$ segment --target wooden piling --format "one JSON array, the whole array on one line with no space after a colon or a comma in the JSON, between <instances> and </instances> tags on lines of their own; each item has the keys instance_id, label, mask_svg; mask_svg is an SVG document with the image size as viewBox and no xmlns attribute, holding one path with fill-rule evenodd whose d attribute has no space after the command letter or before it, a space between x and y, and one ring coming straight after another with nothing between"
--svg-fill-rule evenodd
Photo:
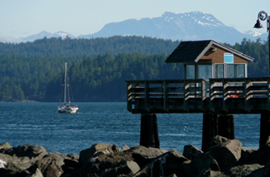
<instances>
[{"instance_id":1,"label":"wooden piling","mask_svg":"<svg viewBox=\"0 0 270 177\"><path fill-rule=\"evenodd\" d=\"M215 136L217 135L218 131L218 125L217 118L217 114L209 113L211 112L207 112L203 114L203 124L202 141L202 151L206 152L209 148L211 143L211 139Z\"/></svg>"},{"instance_id":2,"label":"wooden piling","mask_svg":"<svg viewBox=\"0 0 270 177\"><path fill-rule=\"evenodd\" d=\"M207 112L203 114L203 122L202 149L205 153L208 150L211 144L211 140L214 136L219 135L225 137L229 139L233 139L235 138L234 127L234 119L233 115L220 115L218 118L217 114Z\"/></svg>"},{"instance_id":3,"label":"wooden piling","mask_svg":"<svg viewBox=\"0 0 270 177\"><path fill-rule=\"evenodd\" d=\"M147 147L152 147L159 148L160 146L158 132L158 127L156 114L141 114L141 126L140 141L140 145Z\"/></svg>"},{"instance_id":4,"label":"wooden piling","mask_svg":"<svg viewBox=\"0 0 270 177\"><path fill-rule=\"evenodd\" d=\"M235 138L234 125L234 119L233 115L220 115L218 118L218 135L225 137L229 139L233 139Z\"/></svg>"},{"instance_id":5,"label":"wooden piling","mask_svg":"<svg viewBox=\"0 0 270 177\"><path fill-rule=\"evenodd\" d=\"M260 137L259 146L261 147L267 143L270 139L269 140L270 136L270 112L264 112L266 113L261 113L260 129Z\"/></svg>"}]
</instances>

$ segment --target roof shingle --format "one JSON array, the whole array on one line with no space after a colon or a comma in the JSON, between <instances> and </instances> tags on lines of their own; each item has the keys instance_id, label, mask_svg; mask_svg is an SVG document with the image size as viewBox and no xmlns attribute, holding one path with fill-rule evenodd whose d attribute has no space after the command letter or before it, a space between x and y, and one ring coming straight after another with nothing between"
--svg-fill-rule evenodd
<instances>
[{"instance_id":1,"label":"roof shingle","mask_svg":"<svg viewBox=\"0 0 270 177\"><path fill-rule=\"evenodd\" d=\"M219 47L237 55L248 61L253 61L253 58L242 53L238 51L219 43L212 40L204 40L200 41L182 41L179 45L171 54L167 59L165 62L168 63L180 63L197 62L200 58L213 44Z\"/></svg>"}]
</instances>

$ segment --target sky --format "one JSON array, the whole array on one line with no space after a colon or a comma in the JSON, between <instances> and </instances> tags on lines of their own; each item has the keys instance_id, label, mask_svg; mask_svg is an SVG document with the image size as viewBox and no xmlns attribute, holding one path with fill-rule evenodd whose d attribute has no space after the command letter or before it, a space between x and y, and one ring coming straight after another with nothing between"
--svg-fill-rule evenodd
<instances>
[{"instance_id":1,"label":"sky","mask_svg":"<svg viewBox=\"0 0 270 177\"><path fill-rule=\"evenodd\" d=\"M259 32L266 33L266 21L262 21L263 29L254 29L253 27L256 22L259 11L266 11L270 16L270 0L261 0L257 1L253 0L0 0L0 36L11 37L16 38L25 37L45 31L52 33L60 31L64 31L76 36L96 33L100 30L107 24L113 22L120 22L129 19L133 19L155 17L159 17L165 12L182 13L195 11L199 11L213 15L224 24L234 28L241 32L252 30Z\"/></svg>"}]
</instances>

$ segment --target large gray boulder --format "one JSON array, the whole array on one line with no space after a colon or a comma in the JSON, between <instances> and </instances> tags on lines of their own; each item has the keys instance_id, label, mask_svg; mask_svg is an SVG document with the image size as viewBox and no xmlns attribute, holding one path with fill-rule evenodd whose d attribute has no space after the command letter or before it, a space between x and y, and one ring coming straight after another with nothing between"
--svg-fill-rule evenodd
<instances>
[{"instance_id":1,"label":"large gray boulder","mask_svg":"<svg viewBox=\"0 0 270 177\"><path fill-rule=\"evenodd\" d=\"M125 151L130 149L131 148L127 145L124 145L121 150L121 151Z\"/></svg>"},{"instance_id":2,"label":"large gray boulder","mask_svg":"<svg viewBox=\"0 0 270 177\"><path fill-rule=\"evenodd\" d=\"M42 173L39 168L35 168L32 173L26 176L27 177L44 177Z\"/></svg>"},{"instance_id":3,"label":"large gray boulder","mask_svg":"<svg viewBox=\"0 0 270 177\"><path fill-rule=\"evenodd\" d=\"M16 147L11 147L9 144L5 143L1 145L0 154L0 161L2 162L3 166L2 170L2 174L5 174L5 176L14 175L16 174L25 175L29 174L29 169L36 164L39 160L43 158L43 156L47 154L47 151L42 146L32 145L23 145Z\"/></svg>"},{"instance_id":4,"label":"large gray boulder","mask_svg":"<svg viewBox=\"0 0 270 177\"><path fill-rule=\"evenodd\" d=\"M160 171L166 175L168 175L172 174L173 171L175 174L179 174L179 168L180 164L181 164L188 161L188 159L180 152L176 150L172 150L158 157L159 163Z\"/></svg>"},{"instance_id":5,"label":"large gray boulder","mask_svg":"<svg viewBox=\"0 0 270 177\"><path fill-rule=\"evenodd\" d=\"M227 142L229 139L221 136L219 135L217 135L211 139L211 141L210 145L209 150L217 146L219 146Z\"/></svg>"},{"instance_id":6,"label":"large gray boulder","mask_svg":"<svg viewBox=\"0 0 270 177\"><path fill-rule=\"evenodd\" d=\"M132 161L126 161L124 160L117 163L113 164L108 168L105 169L107 170L102 170L101 173L98 174L99 177L103 177L107 176L109 177L126 176L133 176L134 174L140 170L140 168L137 163L131 160Z\"/></svg>"},{"instance_id":7,"label":"large gray boulder","mask_svg":"<svg viewBox=\"0 0 270 177\"><path fill-rule=\"evenodd\" d=\"M62 167L64 164L64 159L62 155L60 154L54 153L50 153L42 158L37 164L38 167L41 171L44 177L60 177L64 172L62 168Z\"/></svg>"},{"instance_id":8,"label":"large gray boulder","mask_svg":"<svg viewBox=\"0 0 270 177\"><path fill-rule=\"evenodd\" d=\"M11 156L15 156L19 158L22 157L28 157L33 160L41 159L44 155L48 154L48 153L44 147L36 145L21 145L17 147L8 148L4 148L0 149L0 153L7 154Z\"/></svg>"},{"instance_id":9,"label":"large gray boulder","mask_svg":"<svg viewBox=\"0 0 270 177\"><path fill-rule=\"evenodd\" d=\"M259 169L252 172L248 177L269 177L270 175L270 167L269 166L265 166L265 167Z\"/></svg>"},{"instance_id":10,"label":"large gray boulder","mask_svg":"<svg viewBox=\"0 0 270 177\"><path fill-rule=\"evenodd\" d=\"M167 176L175 174L179 174L179 169L181 172L180 165L184 162L188 160L188 159L183 156L180 152L175 150L171 150L171 151L164 153L161 155L153 159L143 167L142 167L140 171L135 174L134 176L138 177L149 176Z\"/></svg>"},{"instance_id":11,"label":"large gray boulder","mask_svg":"<svg viewBox=\"0 0 270 177\"><path fill-rule=\"evenodd\" d=\"M167 150L156 148L140 146L136 146L131 148L132 154L133 159L134 157L134 161L136 161L140 167L142 167L147 164L151 162L152 160L165 153L168 152Z\"/></svg>"},{"instance_id":12,"label":"large gray boulder","mask_svg":"<svg viewBox=\"0 0 270 177\"><path fill-rule=\"evenodd\" d=\"M221 174L217 161L207 154L201 154L196 158L192 159L194 160L189 160L179 152L175 150L172 150L168 152L161 155L154 159L149 163L142 167L140 171L134 175L135 177L156 176L167 176L196 177L200 177L209 174L211 174L211 176L215 176Z\"/></svg>"},{"instance_id":13,"label":"large gray boulder","mask_svg":"<svg viewBox=\"0 0 270 177\"><path fill-rule=\"evenodd\" d=\"M134 150L134 148L130 148L130 149L123 151L116 151L113 153L93 153L93 151L90 152L85 154L88 156L88 160L83 161L83 166L81 167L79 172L80 176L97 176L101 177L106 176L131 176L135 174L140 169L139 165L135 162L132 156L132 150ZM106 147L106 144L101 146ZM94 155L89 156L90 153ZM81 157L80 155L80 159L82 159Z\"/></svg>"},{"instance_id":14,"label":"large gray boulder","mask_svg":"<svg viewBox=\"0 0 270 177\"><path fill-rule=\"evenodd\" d=\"M257 151L251 151L250 154L245 156L245 158L241 159L239 163L244 164L255 164L257 163L262 165L266 165L268 161L270 158L270 143L268 144L266 144L258 149Z\"/></svg>"},{"instance_id":15,"label":"large gray boulder","mask_svg":"<svg viewBox=\"0 0 270 177\"><path fill-rule=\"evenodd\" d=\"M65 155L58 153L48 153L45 148L41 146L33 145L22 145L17 147L13 147L6 143L2 143L0 149L0 176L10 177L9 176L15 177L17 176L39 177L58 177L64 175L68 176L72 175L76 176L78 173L78 162L79 156L75 154Z\"/></svg>"},{"instance_id":16,"label":"large gray boulder","mask_svg":"<svg viewBox=\"0 0 270 177\"><path fill-rule=\"evenodd\" d=\"M248 164L257 164L256 161L252 160L252 159L256 158L257 154L256 156L256 151L257 153L258 149L250 148L242 148L241 153L241 157L238 162L235 163L234 166L238 166Z\"/></svg>"},{"instance_id":17,"label":"large gray boulder","mask_svg":"<svg viewBox=\"0 0 270 177\"><path fill-rule=\"evenodd\" d=\"M192 144L184 146L184 149L183 154L186 158L191 159L197 158L199 155L204 154L202 153L204 152L193 145Z\"/></svg>"},{"instance_id":18,"label":"large gray boulder","mask_svg":"<svg viewBox=\"0 0 270 177\"><path fill-rule=\"evenodd\" d=\"M11 161L12 157L12 156L6 154L0 153L0 170L2 168L6 168L9 161Z\"/></svg>"},{"instance_id":19,"label":"large gray boulder","mask_svg":"<svg viewBox=\"0 0 270 177\"><path fill-rule=\"evenodd\" d=\"M57 177L62 176L65 174L69 174L78 175L78 169L79 167L78 162L79 156L75 154L63 155L59 153L50 153L46 155L43 158L37 162L37 166L40 170L42 173L44 177Z\"/></svg>"},{"instance_id":20,"label":"large gray boulder","mask_svg":"<svg viewBox=\"0 0 270 177\"><path fill-rule=\"evenodd\" d=\"M94 157L99 155L100 154L110 154L115 153L120 151L120 149L117 145L111 144L98 143L91 146L90 148L83 150L80 152L79 163L83 164L84 162L88 163L89 160Z\"/></svg>"},{"instance_id":21,"label":"large gray boulder","mask_svg":"<svg viewBox=\"0 0 270 177\"><path fill-rule=\"evenodd\" d=\"M142 166L143 166L168 151L162 149L140 146L134 146L130 148L126 148L126 150L120 150L115 146L103 144L96 144L89 149L85 150L80 153L80 163L81 167L79 172L81 176L131 176L138 172Z\"/></svg>"},{"instance_id":22,"label":"large gray boulder","mask_svg":"<svg viewBox=\"0 0 270 177\"><path fill-rule=\"evenodd\" d=\"M247 164L243 165L235 166L228 170L223 173L227 176L238 176L243 177L247 176L251 174L255 171L264 167L265 166L263 166L259 164L248 164L246 165Z\"/></svg>"},{"instance_id":23,"label":"large gray boulder","mask_svg":"<svg viewBox=\"0 0 270 177\"><path fill-rule=\"evenodd\" d=\"M241 157L241 155L242 145L240 141L235 139L231 140L218 136L217 136L213 138L212 145L206 153L217 161L221 171L224 171L228 169L234 165Z\"/></svg>"},{"instance_id":24,"label":"large gray boulder","mask_svg":"<svg viewBox=\"0 0 270 177\"><path fill-rule=\"evenodd\" d=\"M0 146L0 152L1 154L1 150L4 149L10 149L13 147L7 142L3 142L5 143L1 143Z\"/></svg>"},{"instance_id":25,"label":"large gray boulder","mask_svg":"<svg viewBox=\"0 0 270 177\"><path fill-rule=\"evenodd\" d=\"M0 160L0 168L6 168L7 162L1 159Z\"/></svg>"},{"instance_id":26,"label":"large gray boulder","mask_svg":"<svg viewBox=\"0 0 270 177\"><path fill-rule=\"evenodd\" d=\"M179 176L190 177L188 176L196 177L200 177L205 175L205 174L217 172L218 173L220 172L220 168L216 160L209 155L210 154L203 153L196 158L185 162L183 163L179 166L179 171L176 173L178 177Z\"/></svg>"},{"instance_id":27,"label":"large gray boulder","mask_svg":"<svg viewBox=\"0 0 270 177\"><path fill-rule=\"evenodd\" d=\"M78 176L79 172L79 167L80 167L78 162L79 160L79 156L76 154L70 154L66 155L63 155L64 159L64 161L65 165L63 166L62 167L63 171L64 169L64 174L67 174L71 176Z\"/></svg>"}]
</instances>

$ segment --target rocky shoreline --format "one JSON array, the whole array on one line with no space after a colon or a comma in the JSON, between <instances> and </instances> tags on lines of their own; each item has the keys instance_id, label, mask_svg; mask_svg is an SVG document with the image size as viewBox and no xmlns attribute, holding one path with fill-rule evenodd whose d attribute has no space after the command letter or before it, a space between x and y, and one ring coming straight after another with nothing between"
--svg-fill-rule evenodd
<instances>
[{"instance_id":1,"label":"rocky shoreline","mask_svg":"<svg viewBox=\"0 0 270 177\"><path fill-rule=\"evenodd\" d=\"M17 147L13 147L7 142L0 144L0 176L9 177L102 177L118 177L123 176L146 177L157 177L161 176L172 177L244 177L261 177L270 176L270 144L267 144L258 149L242 148L241 142L235 139L230 140L220 136L217 136L212 139L210 147L207 152L203 152L193 145L185 145L183 154L176 150L172 150L168 151L163 149L139 146L129 147L125 145L121 150L117 145L111 144L105 144L101 143L93 145L89 148L81 151L79 155L75 154L64 155L59 153L48 153L44 147L36 145L21 145Z\"/></svg>"}]
</instances>

